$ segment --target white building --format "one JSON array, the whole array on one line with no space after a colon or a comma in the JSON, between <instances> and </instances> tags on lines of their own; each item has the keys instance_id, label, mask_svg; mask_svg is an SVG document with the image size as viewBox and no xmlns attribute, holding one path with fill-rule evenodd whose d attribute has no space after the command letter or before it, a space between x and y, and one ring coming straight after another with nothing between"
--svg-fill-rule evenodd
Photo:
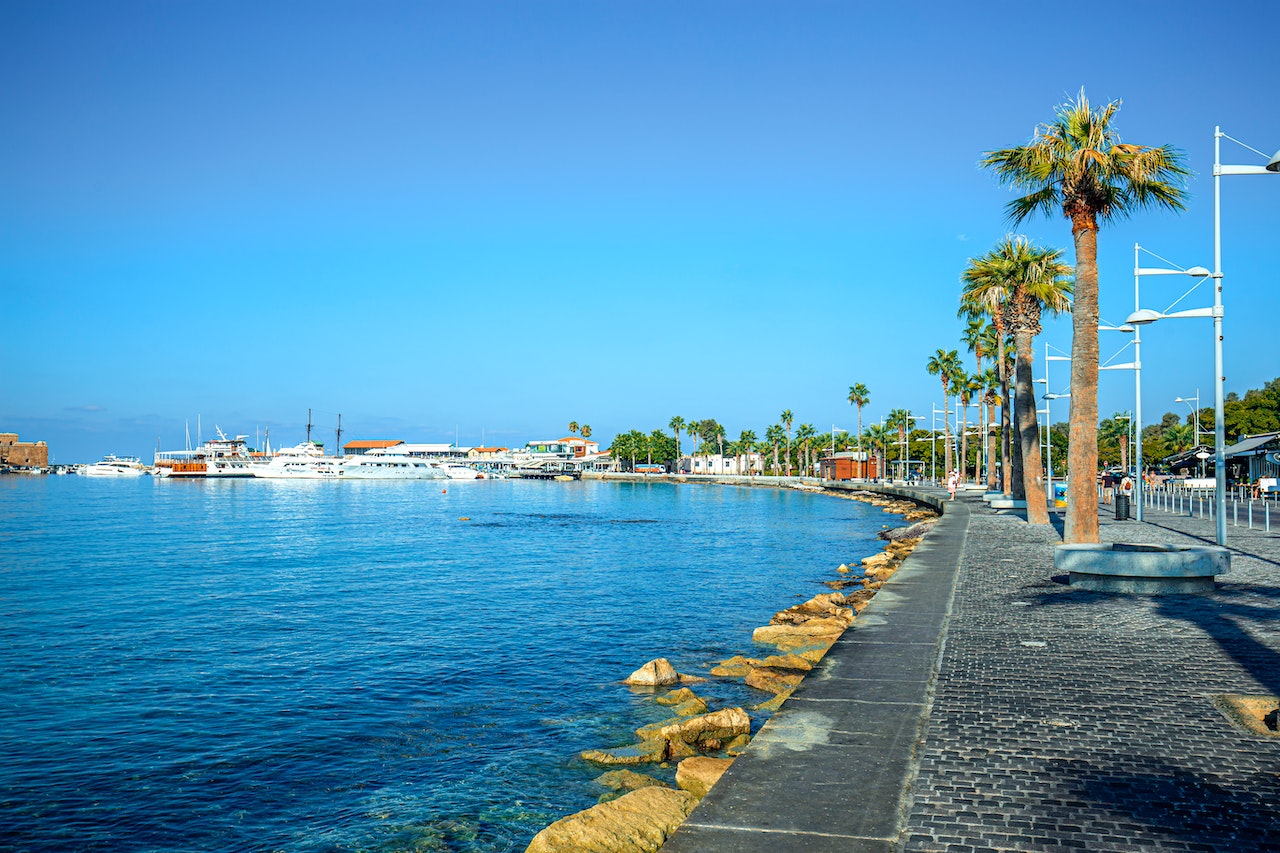
<instances>
[{"instance_id":1,"label":"white building","mask_svg":"<svg viewBox=\"0 0 1280 853\"><path fill-rule=\"evenodd\" d=\"M764 456L754 452L746 455L723 456L719 454L698 455L693 457L685 456L680 459L678 469L680 473L691 474L726 475L750 475L764 473Z\"/></svg>"}]
</instances>

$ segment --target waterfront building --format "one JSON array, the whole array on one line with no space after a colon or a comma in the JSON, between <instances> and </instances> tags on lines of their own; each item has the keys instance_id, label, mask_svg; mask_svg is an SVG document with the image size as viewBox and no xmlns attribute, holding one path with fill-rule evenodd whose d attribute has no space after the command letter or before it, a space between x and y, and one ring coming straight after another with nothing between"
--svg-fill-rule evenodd
<instances>
[{"instance_id":1,"label":"waterfront building","mask_svg":"<svg viewBox=\"0 0 1280 853\"><path fill-rule=\"evenodd\" d=\"M835 480L870 479L878 476L875 463L866 452L849 451L825 455L819 461L819 476L824 479Z\"/></svg>"},{"instance_id":2,"label":"waterfront building","mask_svg":"<svg viewBox=\"0 0 1280 853\"><path fill-rule=\"evenodd\" d=\"M363 455L374 449L384 450L393 447L399 447L405 444L402 440L388 440L376 439L374 440L352 440L343 446L343 455L350 456Z\"/></svg>"},{"instance_id":3,"label":"waterfront building","mask_svg":"<svg viewBox=\"0 0 1280 853\"><path fill-rule=\"evenodd\" d=\"M48 447L44 441L30 442L19 441L18 433L0 433L0 466L28 469L43 468L48 467Z\"/></svg>"},{"instance_id":4,"label":"waterfront building","mask_svg":"<svg viewBox=\"0 0 1280 853\"><path fill-rule=\"evenodd\" d=\"M764 473L764 456L759 453L753 452L748 454L723 456L719 454L704 454L691 457L687 456L680 458L677 468L679 472L685 474L729 475L751 475Z\"/></svg>"}]
</instances>

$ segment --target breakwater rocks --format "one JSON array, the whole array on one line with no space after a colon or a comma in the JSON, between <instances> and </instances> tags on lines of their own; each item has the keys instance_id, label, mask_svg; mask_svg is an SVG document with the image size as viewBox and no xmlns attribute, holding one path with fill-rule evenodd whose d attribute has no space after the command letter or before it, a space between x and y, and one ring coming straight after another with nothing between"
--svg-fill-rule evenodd
<instances>
[{"instance_id":1,"label":"breakwater rocks","mask_svg":"<svg viewBox=\"0 0 1280 853\"><path fill-rule=\"evenodd\" d=\"M714 710L690 686L709 679L678 672L665 657L646 662L623 681L630 686L653 689L655 703L671 708L671 718L635 729L636 744L583 751L582 760L611 769L594 780L604 790L597 805L553 822L535 836L525 853L650 853L659 849L751 741L751 719L746 708L733 707ZM881 531L885 549L852 565L842 564L835 569L838 578L824 582L836 591L815 595L802 603L775 613L768 624L753 630L753 643L774 648L777 653L761 657L734 655L709 668L710 677L740 679L749 686L774 696L750 709L757 712L775 712L852 623L931 527L938 514L913 502L872 493L827 491L833 496L870 503L916 524ZM667 768L676 761L675 789L652 777L629 768L649 764Z\"/></svg>"}]
</instances>

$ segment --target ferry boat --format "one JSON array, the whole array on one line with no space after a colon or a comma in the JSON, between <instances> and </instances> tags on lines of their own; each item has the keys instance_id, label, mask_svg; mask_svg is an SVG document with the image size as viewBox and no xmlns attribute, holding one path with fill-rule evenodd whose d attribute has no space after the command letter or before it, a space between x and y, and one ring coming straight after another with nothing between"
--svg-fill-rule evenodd
<instances>
[{"instance_id":1,"label":"ferry boat","mask_svg":"<svg viewBox=\"0 0 1280 853\"><path fill-rule=\"evenodd\" d=\"M252 466L248 469L252 477L270 479L329 479L338 477L336 464L341 460L334 457L324 457L322 445L307 440L293 447L282 449L266 463Z\"/></svg>"},{"instance_id":2,"label":"ferry boat","mask_svg":"<svg viewBox=\"0 0 1280 853\"><path fill-rule=\"evenodd\" d=\"M98 477L139 477L148 472L137 457L118 457L114 455L108 455L98 462L84 466L80 469L80 473L85 476Z\"/></svg>"},{"instance_id":3,"label":"ferry boat","mask_svg":"<svg viewBox=\"0 0 1280 853\"><path fill-rule=\"evenodd\" d=\"M429 479L446 479L449 475L444 466L432 460L376 449L364 454L344 457L325 457L317 446L305 443L283 450L267 464L250 468L253 476L267 479L382 480Z\"/></svg>"},{"instance_id":4,"label":"ferry boat","mask_svg":"<svg viewBox=\"0 0 1280 853\"><path fill-rule=\"evenodd\" d=\"M216 426L218 437L207 441L195 450L159 451L155 453L153 472L156 476L182 478L253 477L252 466L264 463L266 457L261 457L248 450L246 434L229 438Z\"/></svg>"}]
</instances>

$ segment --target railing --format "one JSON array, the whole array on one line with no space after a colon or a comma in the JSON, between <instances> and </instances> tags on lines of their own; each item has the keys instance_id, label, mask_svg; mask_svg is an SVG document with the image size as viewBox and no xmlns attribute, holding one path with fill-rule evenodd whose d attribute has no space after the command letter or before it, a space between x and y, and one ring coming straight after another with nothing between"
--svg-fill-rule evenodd
<instances>
[{"instance_id":1,"label":"railing","mask_svg":"<svg viewBox=\"0 0 1280 853\"><path fill-rule=\"evenodd\" d=\"M1176 514L1215 520L1216 505L1214 489L1194 489L1158 485L1144 487L1144 507ZM1253 498L1251 489L1242 486L1230 488L1227 498L1227 514L1233 526L1261 530L1267 533L1273 532L1271 524L1272 506L1276 507L1275 513L1280 514L1280 495L1270 491Z\"/></svg>"}]
</instances>

